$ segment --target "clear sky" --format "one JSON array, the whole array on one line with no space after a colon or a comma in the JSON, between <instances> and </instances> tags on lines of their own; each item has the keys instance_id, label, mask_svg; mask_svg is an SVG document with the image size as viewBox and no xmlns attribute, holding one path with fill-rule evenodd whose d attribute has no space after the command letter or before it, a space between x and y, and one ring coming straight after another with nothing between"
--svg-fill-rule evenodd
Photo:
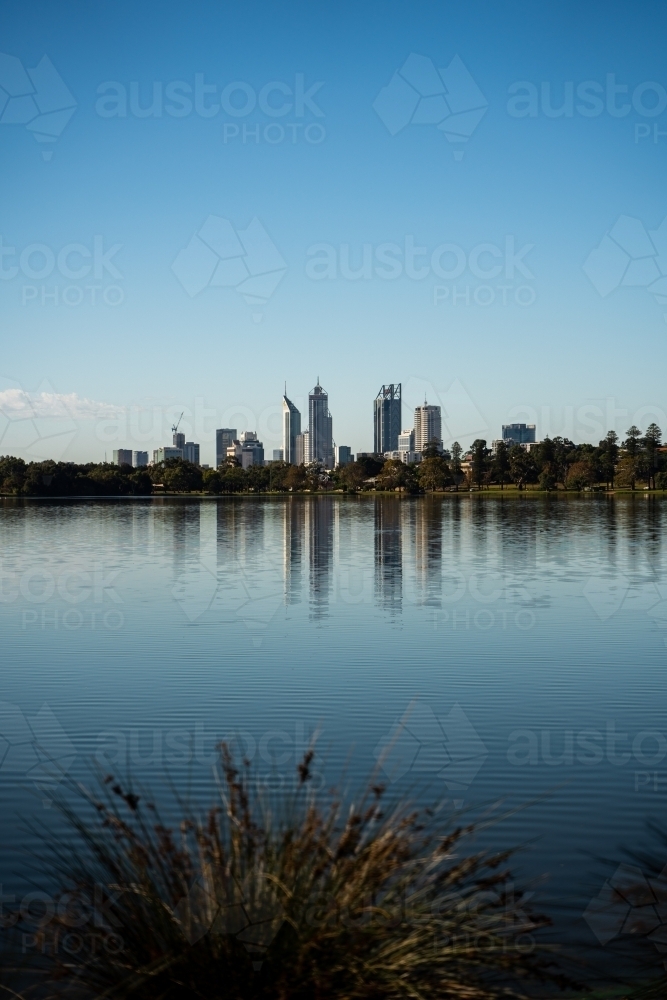
<instances>
[{"instance_id":1,"label":"clear sky","mask_svg":"<svg viewBox=\"0 0 667 1000\"><path fill-rule=\"evenodd\" d=\"M667 74L664 3L600 2L294 2L32 2L2 2L0 156L2 160L0 452L77 460L102 458L116 447L152 448L170 441L169 426L183 410L186 434L202 443L202 462L213 462L216 425L258 430L268 453L280 444L279 406L285 379L289 396L301 407L318 376L329 394L335 440L357 451L372 449L372 401L382 383L403 382L406 427L413 423L409 408L424 397L443 406L445 439L498 438L503 421L535 420L539 432L595 441L607 431L657 419L667 432L665 377L667 318L667 208Z\"/></svg>"}]
</instances>

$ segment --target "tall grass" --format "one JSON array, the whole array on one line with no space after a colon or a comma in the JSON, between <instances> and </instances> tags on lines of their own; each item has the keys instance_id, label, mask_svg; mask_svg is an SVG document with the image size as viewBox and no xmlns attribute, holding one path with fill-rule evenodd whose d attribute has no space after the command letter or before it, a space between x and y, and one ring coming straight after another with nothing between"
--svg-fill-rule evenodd
<instances>
[{"instance_id":1,"label":"tall grass","mask_svg":"<svg viewBox=\"0 0 667 1000\"><path fill-rule=\"evenodd\" d=\"M418 811L405 802L387 803L384 788L372 783L356 802L333 791L316 795L311 788L312 749L299 764L293 792L281 798L259 792L249 765L237 767L226 745L220 746L219 799L202 818L189 809L175 829L166 827L155 807L110 777L101 782L101 791L77 809L61 803L73 835L48 846L46 865L61 888L53 918L40 930L43 970L53 994L121 998L275 998L279 1000L392 1000L396 998L453 998L471 1000L520 995L540 978L556 979L549 952L536 943L547 920L531 913L521 894L509 886L508 853L472 852L473 824L444 829L433 813Z\"/></svg>"}]
</instances>

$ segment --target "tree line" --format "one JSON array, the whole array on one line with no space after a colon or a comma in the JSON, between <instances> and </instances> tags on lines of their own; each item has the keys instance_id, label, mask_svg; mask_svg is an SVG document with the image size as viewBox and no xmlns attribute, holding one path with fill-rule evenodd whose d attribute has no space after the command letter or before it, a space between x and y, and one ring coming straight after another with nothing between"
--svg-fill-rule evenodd
<instances>
[{"instance_id":1,"label":"tree line","mask_svg":"<svg viewBox=\"0 0 667 1000\"><path fill-rule=\"evenodd\" d=\"M654 422L643 433L633 425L622 442L612 430L597 444L576 444L564 437L547 438L529 449L500 441L493 452L482 438L475 440L466 455L458 442L453 443L448 457L443 457L434 441L423 450L421 463L408 464L379 456L364 456L338 470L327 470L315 465L290 465L281 461L243 469L231 458L217 469L203 469L179 458L143 468L105 463L29 462L10 456L0 457L0 494L20 496L106 496L153 495L165 492L224 494L255 492L313 492L331 490L354 492L369 490L390 491L400 490L413 493L514 486L521 490L531 486L545 491L601 489L667 489L667 449L661 448L662 432Z\"/></svg>"}]
</instances>

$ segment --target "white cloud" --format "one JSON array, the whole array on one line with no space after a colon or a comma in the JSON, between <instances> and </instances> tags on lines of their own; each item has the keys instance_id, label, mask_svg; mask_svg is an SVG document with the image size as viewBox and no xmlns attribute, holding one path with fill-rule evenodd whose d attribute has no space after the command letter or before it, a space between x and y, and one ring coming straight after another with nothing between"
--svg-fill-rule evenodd
<instances>
[{"instance_id":1,"label":"white cloud","mask_svg":"<svg viewBox=\"0 0 667 1000\"><path fill-rule=\"evenodd\" d=\"M63 394L45 391L30 393L18 388L11 388L0 391L0 413L10 420L45 418L85 420L87 419L112 418L123 414L123 408L110 404L100 402L81 397L77 393Z\"/></svg>"}]
</instances>

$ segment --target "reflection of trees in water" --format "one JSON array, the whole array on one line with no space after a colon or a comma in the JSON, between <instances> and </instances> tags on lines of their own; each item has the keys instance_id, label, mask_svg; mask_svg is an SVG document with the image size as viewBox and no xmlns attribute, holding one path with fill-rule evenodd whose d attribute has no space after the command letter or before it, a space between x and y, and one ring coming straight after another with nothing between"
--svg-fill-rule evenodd
<instances>
[{"instance_id":1,"label":"reflection of trees in water","mask_svg":"<svg viewBox=\"0 0 667 1000\"><path fill-rule=\"evenodd\" d=\"M375 599L378 606L395 613L400 613L402 606L402 543L401 520L401 501L396 498L376 498L374 508L374 529Z\"/></svg>"},{"instance_id":2,"label":"reflection of trees in water","mask_svg":"<svg viewBox=\"0 0 667 1000\"><path fill-rule=\"evenodd\" d=\"M316 618L327 617L331 586L333 551L333 525L335 500L331 497L318 497L308 501L306 505L306 519L309 550L310 584L310 599L311 617Z\"/></svg>"}]
</instances>

